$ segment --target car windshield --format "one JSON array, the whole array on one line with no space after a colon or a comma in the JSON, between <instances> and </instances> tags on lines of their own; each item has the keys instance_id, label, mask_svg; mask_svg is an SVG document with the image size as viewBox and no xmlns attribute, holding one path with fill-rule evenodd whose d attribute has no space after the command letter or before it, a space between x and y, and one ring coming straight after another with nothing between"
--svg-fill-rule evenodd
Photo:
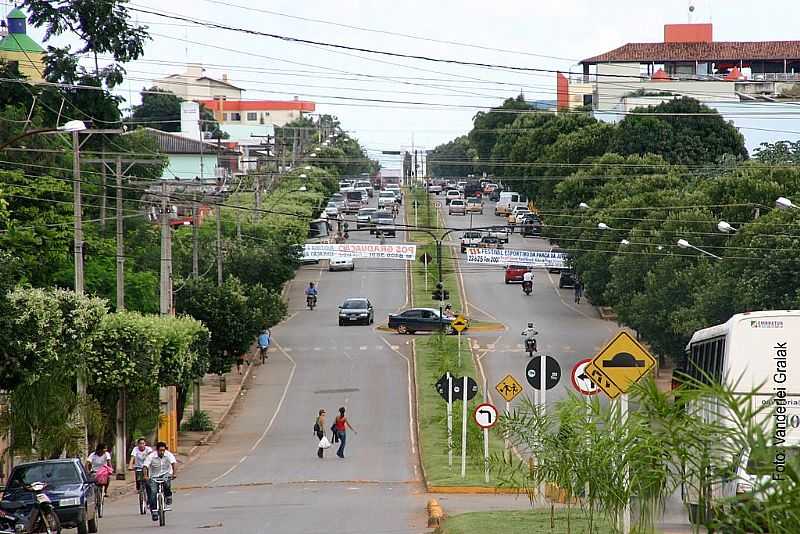
<instances>
[{"instance_id":1,"label":"car windshield","mask_svg":"<svg viewBox=\"0 0 800 534\"><path fill-rule=\"evenodd\" d=\"M457 199L452 201L451 205L455 206L459 206L464 204L465 203L461 200L460 200Z\"/></svg>"},{"instance_id":2,"label":"car windshield","mask_svg":"<svg viewBox=\"0 0 800 534\"><path fill-rule=\"evenodd\" d=\"M462 238L469 239L479 238L483 236L478 232L467 232L462 236L464 237Z\"/></svg>"},{"instance_id":3,"label":"car windshield","mask_svg":"<svg viewBox=\"0 0 800 534\"><path fill-rule=\"evenodd\" d=\"M363 216L368 216L377 211L373 208L365 208L359 210L358 215Z\"/></svg>"},{"instance_id":4,"label":"car windshield","mask_svg":"<svg viewBox=\"0 0 800 534\"><path fill-rule=\"evenodd\" d=\"M342 304L342 309L367 309L367 301L362 299L353 299L351 300L347 300Z\"/></svg>"},{"instance_id":5,"label":"car windshield","mask_svg":"<svg viewBox=\"0 0 800 534\"><path fill-rule=\"evenodd\" d=\"M362 196L361 192L359 191L351 191L347 193L347 199L352 201L356 200L360 201Z\"/></svg>"},{"instance_id":6,"label":"car windshield","mask_svg":"<svg viewBox=\"0 0 800 534\"><path fill-rule=\"evenodd\" d=\"M529 268L528 267L520 265L509 265L508 268L510 270L526 270Z\"/></svg>"},{"instance_id":7,"label":"car windshield","mask_svg":"<svg viewBox=\"0 0 800 534\"><path fill-rule=\"evenodd\" d=\"M19 466L14 471L13 476L8 485L10 488L17 487L21 487L36 482L43 482L52 487L67 484L74 484L81 483L82 480L74 464L70 462L54 462Z\"/></svg>"},{"instance_id":8,"label":"car windshield","mask_svg":"<svg viewBox=\"0 0 800 534\"><path fill-rule=\"evenodd\" d=\"M474 204L478 204L480 203L480 199L475 198L472 198L468 199L468 202Z\"/></svg>"},{"instance_id":9,"label":"car windshield","mask_svg":"<svg viewBox=\"0 0 800 534\"><path fill-rule=\"evenodd\" d=\"M387 198L394 198L395 196L395 194L391 192L381 192L380 195L380 197Z\"/></svg>"},{"instance_id":10,"label":"car windshield","mask_svg":"<svg viewBox=\"0 0 800 534\"><path fill-rule=\"evenodd\" d=\"M385 225L389 225L393 224L393 219L389 218L378 218L378 223L381 224Z\"/></svg>"}]
</instances>

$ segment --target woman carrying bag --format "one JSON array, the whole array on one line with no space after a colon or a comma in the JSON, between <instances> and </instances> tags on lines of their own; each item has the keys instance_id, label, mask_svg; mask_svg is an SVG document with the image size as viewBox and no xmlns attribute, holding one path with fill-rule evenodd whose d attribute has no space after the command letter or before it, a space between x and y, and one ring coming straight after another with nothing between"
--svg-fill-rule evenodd
<instances>
[{"instance_id":1,"label":"woman carrying bag","mask_svg":"<svg viewBox=\"0 0 800 534\"><path fill-rule=\"evenodd\" d=\"M331 444L325 434L325 415L326 413L324 409L320 409L314 427L314 433L318 440L319 439L317 455L321 460L324 456L324 449L330 448Z\"/></svg>"}]
</instances>

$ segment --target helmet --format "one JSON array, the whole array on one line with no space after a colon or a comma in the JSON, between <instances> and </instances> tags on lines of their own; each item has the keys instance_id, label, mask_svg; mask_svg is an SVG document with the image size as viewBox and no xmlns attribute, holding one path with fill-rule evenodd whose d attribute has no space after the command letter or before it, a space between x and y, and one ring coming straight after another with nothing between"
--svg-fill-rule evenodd
<instances>
[{"instance_id":1,"label":"helmet","mask_svg":"<svg viewBox=\"0 0 800 534\"><path fill-rule=\"evenodd\" d=\"M532 328L534 327L534 323L532 322L528 322L527 326L529 327L527 328Z\"/></svg>"},{"instance_id":2,"label":"helmet","mask_svg":"<svg viewBox=\"0 0 800 534\"><path fill-rule=\"evenodd\" d=\"M314 287L314 285L315 285L313 281L311 282L309 282L309 287Z\"/></svg>"}]
</instances>

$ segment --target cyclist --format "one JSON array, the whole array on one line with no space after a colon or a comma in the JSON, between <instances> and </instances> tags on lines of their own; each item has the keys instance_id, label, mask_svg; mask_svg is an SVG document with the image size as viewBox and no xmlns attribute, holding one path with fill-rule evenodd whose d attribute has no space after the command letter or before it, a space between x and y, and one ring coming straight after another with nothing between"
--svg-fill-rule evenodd
<instances>
[{"instance_id":1,"label":"cyclist","mask_svg":"<svg viewBox=\"0 0 800 534\"><path fill-rule=\"evenodd\" d=\"M258 344L260 352L262 363L268 358L267 352L270 342L271 334L269 329L264 328L258 338Z\"/></svg>"},{"instance_id":2,"label":"cyclist","mask_svg":"<svg viewBox=\"0 0 800 534\"><path fill-rule=\"evenodd\" d=\"M146 488L148 496L148 504L151 511L153 521L159 520L156 500L157 496L157 484L154 479L159 478L164 479L164 492L166 500L166 510L171 510L172 498L171 480L176 478L176 460L173 454L167 450L167 445L163 442L157 442L156 449L143 461L144 479L147 483Z\"/></svg>"},{"instance_id":3,"label":"cyclist","mask_svg":"<svg viewBox=\"0 0 800 534\"><path fill-rule=\"evenodd\" d=\"M128 470L135 471L136 488L140 492L142 481L142 472L144 460L153 452L152 448L148 446L145 438L138 438L136 445L131 452L128 466Z\"/></svg>"},{"instance_id":4,"label":"cyclist","mask_svg":"<svg viewBox=\"0 0 800 534\"><path fill-rule=\"evenodd\" d=\"M85 469L96 476L96 485L101 487L107 492L110 481L110 475L113 471L111 464L111 455L103 443L98 443L96 449L88 456Z\"/></svg>"}]
</instances>

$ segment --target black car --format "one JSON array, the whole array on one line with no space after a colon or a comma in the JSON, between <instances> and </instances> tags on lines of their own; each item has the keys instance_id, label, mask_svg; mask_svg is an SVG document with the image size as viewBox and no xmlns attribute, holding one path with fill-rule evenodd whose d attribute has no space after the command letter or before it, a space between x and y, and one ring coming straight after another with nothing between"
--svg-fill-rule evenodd
<instances>
[{"instance_id":1,"label":"black car","mask_svg":"<svg viewBox=\"0 0 800 534\"><path fill-rule=\"evenodd\" d=\"M339 306L338 319L339 326L343 326L346 324L354 324L361 323L367 325L374 323L374 310L370 301L366 298L348 298Z\"/></svg>"},{"instance_id":2,"label":"black car","mask_svg":"<svg viewBox=\"0 0 800 534\"><path fill-rule=\"evenodd\" d=\"M571 271L561 271L559 278L558 287L561 288L571 288L575 286L575 272Z\"/></svg>"},{"instance_id":3,"label":"black car","mask_svg":"<svg viewBox=\"0 0 800 534\"><path fill-rule=\"evenodd\" d=\"M95 504L95 483L78 459L57 459L22 464L15 466L3 491L0 507L12 507L21 503L26 514L32 509L34 495L24 487L34 482L46 483L45 494L51 499L63 528L77 528L79 534L99 532Z\"/></svg>"},{"instance_id":4,"label":"black car","mask_svg":"<svg viewBox=\"0 0 800 534\"><path fill-rule=\"evenodd\" d=\"M524 218L523 218L519 224L520 226L520 231L521 235L525 237L532 236L541 236L542 230L542 223L540 219L536 216L529 216Z\"/></svg>"},{"instance_id":5,"label":"black car","mask_svg":"<svg viewBox=\"0 0 800 534\"><path fill-rule=\"evenodd\" d=\"M389 315L388 327L396 330L401 334L413 334L418 331L435 331L444 330L452 334L452 320L441 316L438 310L427 308L413 308L403 311L402 313Z\"/></svg>"}]
</instances>

